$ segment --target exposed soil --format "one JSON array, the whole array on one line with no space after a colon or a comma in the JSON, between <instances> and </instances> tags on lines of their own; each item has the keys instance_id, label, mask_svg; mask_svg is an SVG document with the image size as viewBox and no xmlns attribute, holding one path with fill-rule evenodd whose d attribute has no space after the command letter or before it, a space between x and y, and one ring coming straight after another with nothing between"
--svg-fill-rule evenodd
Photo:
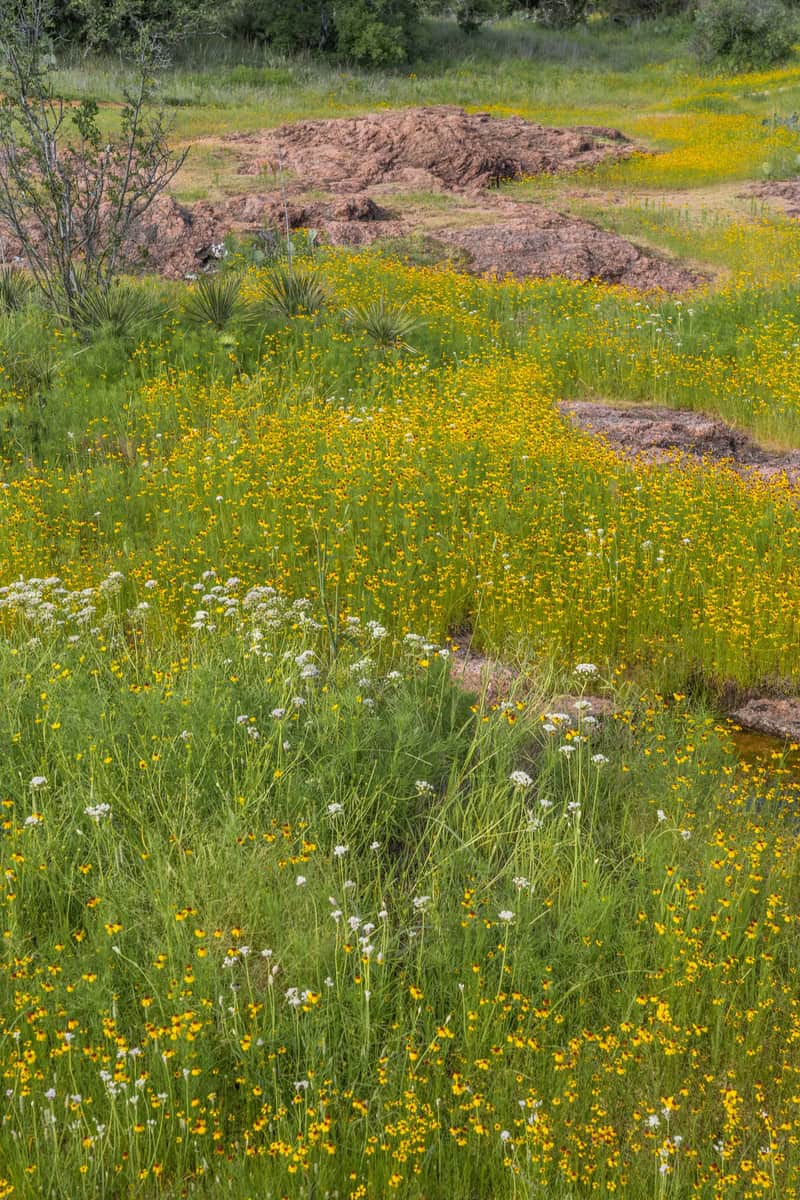
<instances>
[{"instance_id":1,"label":"exposed soil","mask_svg":"<svg viewBox=\"0 0 800 1200\"><path fill-rule=\"evenodd\" d=\"M360 246L380 238L401 236L409 230L407 223L397 219L367 196L357 194L329 201L306 201L297 197L285 200L275 192L230 197L220 201L202 201L183 206L169 196L160 197L137 232L133 253L145 266L171 278L181 278L198 272L218 258L220 245L228 234L250 235L261 234L273 241L285 234L287 221L290 229L314 228L322 232L330 244Z\"/></svg>"},{"instance_id":2,"label":"exposed soil","mask_svg":"<svg viewBox=\"0 0 800 1200\"><path fill-rule=\"evenodd\" d=\"M253 134L232 135L225 140L241 158L240 174L289 172L301 186L323 188L341 193L360 192L373 187L456 191L484 189L503 181L592 166L605 159L624 157L635 148L618 130L602 127L550 128L515 117L497 118L485 113L469 114L457 107L437 106L378 112L354 118L304 121Z\"/></svg>"},{"instance_id":3,"label":"exposed soil","mask_svg":"<svg viewBox=\"0 0 800 1200\"><path fill-rule=\"evenodd\" d=\"M642 290L658 289L669 292L683 292L703 281L699 275L677 263L644 252L622 237L584 220L537 206L515 204L512 217L499 223L442 231L437 235L443 243L466 252L470 257L472 271L500 276L510 274L520 278L559 275L582 282L595 280Z\"/></svg>"},{"instance_id":4,"label":"exposed soil","mask_svg":"<svg viewBox=\"0 0 800 1200\"><path fill-rule=\"evenodd\" d=\"M749 700L730 714L731 718L741 727L774 737L800 742L800 697L788 698L757 698Z\"/></svg>"},{"instance_id":5,"label":"exposed soil","mask_svg":"<svg viewBox=\"0 0 800 1200\"><path fill-rule=\"evenodd\" d=\"M777 203L787 216L794 218L800 218L800 179L785 181L773 181L757 184L748 189L747 195L759 197Z\"/></svg>"},{"instance_id":6,"label":"exposed soil","mask_svg":"<svg viewBox=\"0 0 800 1200\"><path fill-rule=\"evenodd\" d=\"M526 687L519 672L501 661L466 651L463 657L455 657L452 662L450 676L454 683L465 692L480 698L486 706L490 706L509 699L512 694L524 693L531 690L530 685Z\"/></svg>"},{"instance_id":7,"label":"exposed soil","mask_svg":"<svg viewBox=\"0 0 800 1200\"><path fill-rule=\"evenodd\" d=\"M361 192L330 201L289 199L285 207L282 197L271 193L180 205L170 197L161 197L147 221L139 228L134 251L143 264L169 277L180 278L199 271L216 257L214 250L230 232L247 235L272 231L273 237L284 233L287 217L290 228L316 228L330 245L362 246L379 240L402 238L417 230L433 233L437 242L476 273L521 278L560 275L579 281L595 280L646 290L683 291L700 282L700 277L678 264L645 253L624 239L585 221L535 206L508 202L500 198L459 214L459 219L448 226L436 221L433 228L399 216Z\"/></svg>"},{"instance_id":8,"label":"exposed soil","mask_svg":"<svg viewBox=\"0 0 800 1200\"><path fill-rule=\"evenodd\" d=\"M503 661L469 651L454 655L449 676L458 687L478 702L482 710L515 710L518 704L527 707L533 705L543 721L562 727L580 728L584 725L600 725L613 718L619 708L610 697L591 694L580 695L563 694L547 698L535 684L533 679ZM751 731L767 737L800 743L800 696L776 697L755 696L741 702L727 714L742 730Z\"/></svg>"},{"instance_id":9,"label":"exposed soil","mask_svg":"<svg viewBox=\"0 0 800 1200\"><path fill-rule=\"evenodd\" d=\"M457 655L453 658L450 675L454 683L466 693L477 698L485 708L516 707L516 702L536 705L543 719L553 718L559 724L576 728L589 717L594 724L614 715L615 707L613 701L606 697L591 695L574 696L566 694L546 698L530 678L506 663L471 651L466 651L462 656Z\"/></svg>"},{"instance_id":10,"label":"exposed soil","mask_svg":"<svg viewBox=\"0 0 800 1200\"><path fill-rule=\"evenodd\" d=\"M793 487L800 487L800 451L770 451L758 445L747 436L717 418L695 412L653 407L615 407L589 402L566 402L560 407L580 428L603 438L627 455L651 462L663 462L682 456L697 460L725 462L747 474L769 479L784 475Z\"/></svg>"},{"instance_id":11,"label":"exposed soil","mask_svg":"<svg viewBox=\"0 0 800 1200\"><path fill-rule=\"evenodd\" d=\"M449 106L383 112L351 119L301 122L254 134L230 135L224 143L239 161L240 174L264 175L265 190L180 205L172 196L159 196L136 232L129 258L130 269L154 270L169 278L184 278L215 267L227 234L262 237L268 245L291 228L314 228L329 244L357 246L419 234L434 238L445 260L450 254L460 266L479 274L524 278L560 275L578 281L596 280L637 289L682 292L703 281L685 266L634 246L630 242L587 221L504 196L491 188L498 182L542 173L573 170L629 154L636 148L616 130L602 127L550 128L515 117L497 118ZM4 259L18 257L21 247L0 231ZM438 208L425 203L425 193L438 197ZM278 172L282 172L284 190L276 190Z\"/></svg>"}]
</instances>

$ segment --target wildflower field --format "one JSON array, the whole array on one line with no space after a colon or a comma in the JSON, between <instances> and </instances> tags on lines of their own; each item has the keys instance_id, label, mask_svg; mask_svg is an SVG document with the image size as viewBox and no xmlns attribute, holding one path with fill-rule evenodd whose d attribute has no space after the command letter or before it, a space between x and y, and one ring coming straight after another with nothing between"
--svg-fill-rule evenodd
<instances>
[{"instance_id":1,"label":"wildflower field","mask_svg":"<svg viewBox=\"0 0 800 1200\"><path fill-rule=\"evenodd\" d=\"M488 280L386 253L309 247L295 266L319 287L315 310L281 314L263 301L275 269L230 254L219 277L240 280L235 305L215 323L197 319L200 284L131 280L131 319L81 336L33 303L0 314L0 946L0 1199L190 1197L453 1200L800 1197L800 780L788 747L740 756L724 697L800 688L800 510L791 484L711 462L630 460L573 426L559 404L576 397L713 412L770 446L800 447L800 224L774 210L703 215L652 200L654 190L763 178L762 159L795 151L788 130L762 132L758 95L800 88L798 68L738 80L687 78L663 44L655 67L632 36L632 105L656 76L673 90L660 149L587 175L579 203L601 209L603 188L631 194L605 221L719 270L705 285L677 299L566 280ZM506 697L462 689L451 668L475 652L500 658L518 678ZM596 120L607 64L570 83L571 121ZM476 102L504 103L495 71L465 60ZM335 79L296 80L298 111L322 111ZM428 97L417 76L384 81L394 103ZM607 119L626 127L624 71L606 93ZM515 101L535 58L514 64L506 107L543 119ZM381 339L365 316L379 304L404 334ZM560 179L519 185L518 193L568 187ZM654 128L653 110L628 122Z\"/></svg>"}]
</instances>

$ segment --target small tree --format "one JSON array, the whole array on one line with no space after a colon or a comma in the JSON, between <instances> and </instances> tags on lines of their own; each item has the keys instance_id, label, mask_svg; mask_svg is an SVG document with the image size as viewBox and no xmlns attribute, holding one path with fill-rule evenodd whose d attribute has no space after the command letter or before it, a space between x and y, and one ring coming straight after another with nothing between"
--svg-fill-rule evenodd
<instances>
[{"instance_id":1,"label":"small tree","mask_svg":"<svg viewBox=\"0 0 800 1200\"><path fill-rule=\"evenodd\" d=\"M52 40L53 0L0 0L0 225L21 245L22 253L38 286L54 307L63 307L72 320L85 293L96 288L105 293L127 259L136 227L159 194L169 185L187 156L171 152L163 110L153 106L154 72L162 63L159 42L152 34L142 30L131 56L136 68L134 85L125 91L117 136L109 140L102 134L97 103L88 99L72 105L54 90Z\"/></svg>"},{"instance_id":2,"label":"small tree","mask_svg":"<svg viewBox=\"0 0 800 1200\"><path fill-rule=\"evenodd\" d=\"M695 16L695 49L702 62L709 66L740 72L766 69L790 57L797 34L796 16L779 0L700 0Z\"/></svg>"}]
</instances>

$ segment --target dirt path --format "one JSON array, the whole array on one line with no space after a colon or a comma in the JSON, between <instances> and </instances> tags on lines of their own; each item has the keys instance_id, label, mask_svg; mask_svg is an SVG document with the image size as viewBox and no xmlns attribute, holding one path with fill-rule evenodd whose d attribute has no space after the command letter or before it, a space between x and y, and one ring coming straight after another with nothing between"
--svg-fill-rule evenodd
<instances>
[{"instance_id":1,"label":"dirt path","mask_svg":"<svg viewBox=\"0 0 800 1200\"><path fill-rule=\"evenodd\" d=\"M742 181L727 181L704 187L673 189L623 189L577 188L566 180L560 194L566 202L613 208L671 209L693 220L723 218L731 220L748 218L759 204L760 193L755 189L744 191Z\"/></svg>"}]
</instances>

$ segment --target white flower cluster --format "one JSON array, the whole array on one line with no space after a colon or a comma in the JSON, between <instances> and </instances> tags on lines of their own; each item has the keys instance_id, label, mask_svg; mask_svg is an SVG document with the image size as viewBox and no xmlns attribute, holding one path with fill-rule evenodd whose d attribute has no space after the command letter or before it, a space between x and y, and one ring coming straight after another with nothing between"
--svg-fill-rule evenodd
<instances>
[{"instance_id":1,"label":"white flower cluster","mask_svg":"<svg viewBox=\"0 0 800 1200\"><path fill-rule=\"evenodd\" d=\"M124 575L117 571L113 571L96 586L74 590L67 587L59 577L21 579L0 588L0 609L14 613L38 628L91 627L93 632L97 632L98 606L101 602L118 594L124 581Z\"/></svg>"},{"instance_id":2,"label":"white flower cluster","mask_svg":"<svg viewBox=\"0 0 800 1200\"><path fill-rule=\"evenodd\" d=\"M85 814L98 824L105 819L110 819L112 812L110 804L102 802L95 805L89 805L84 810Z\"/></svg>"}]
</instances>

